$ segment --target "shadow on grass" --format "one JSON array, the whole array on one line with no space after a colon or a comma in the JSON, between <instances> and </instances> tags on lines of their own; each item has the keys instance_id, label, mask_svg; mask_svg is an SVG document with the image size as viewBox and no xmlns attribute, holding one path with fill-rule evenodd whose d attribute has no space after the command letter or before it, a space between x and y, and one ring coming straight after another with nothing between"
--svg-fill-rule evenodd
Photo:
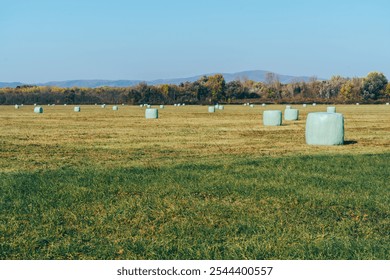
<instances>
[{"instance_id":1,"label":"shadow on grass","mask_svg":"<svg viewBox=\"0 0 390 280\"><path fill-rule=\"evenodd\" d=\"M354 140L346 140L348 141L344 141L344 145L351 145L359 143L358 142Z\"/></svg>"}]
</instances>

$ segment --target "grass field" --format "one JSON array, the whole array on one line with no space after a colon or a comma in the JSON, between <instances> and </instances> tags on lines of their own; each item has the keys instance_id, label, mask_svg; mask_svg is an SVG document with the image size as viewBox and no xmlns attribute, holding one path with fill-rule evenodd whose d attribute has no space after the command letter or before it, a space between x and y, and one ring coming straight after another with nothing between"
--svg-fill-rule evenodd
<instances>
[{"instance_id":1,"label":"grass field","mask_svg":"<svg viewBox=\"0 0 390 280\"><path fill-rule=\"evenodd\" d=\"M116 111L98 106L81 106L81 113L73 112L73 106L57 106L44 106L44 114L33 114L33 106L24 106L17 110L12 106L0 106L0 259L390 259L390 107L383 105L337 106L337 111L345 115L345 146L306 146L304 137L305 121L308 112L325 111L327 106L295 106L300 109L300 121L286 122L280 127L263 127L261 115L264 107L225 106L225 110L209 114L206 106L167 107L159 111L160 118L155 120L144 119L144 109L134 106L122 106ZM272 105L265 109L283 109L284 106Z\"/></svg>"}]
</instances>

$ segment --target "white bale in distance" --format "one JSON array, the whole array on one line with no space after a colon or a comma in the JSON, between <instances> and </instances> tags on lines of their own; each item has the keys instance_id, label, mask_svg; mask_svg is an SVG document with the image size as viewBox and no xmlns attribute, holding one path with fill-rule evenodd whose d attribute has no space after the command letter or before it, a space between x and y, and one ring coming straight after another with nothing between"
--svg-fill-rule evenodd
<instances>
[{"instance_id":1,"label":"white bale in distance","mask_svg":"<svg viewBox=\"0 0 390 280\"><path fill-rule=\"evenodd\" d=\"M145 118L148 119L157 119L158 117L158 110L154 108L149 108L145 110Z\"/></svg>"},{"instance_id":2,"label":"white bale in distance","mask_svg":"<svg viewBox=\"0 0 390 280\"><path fill-rule=\"evenodd\" d=\"M112 108L113 111L118 111L119 107L118 109L118 106L114 105Z\"/></svg>"},{"instance_id":3,"label":"white bale in distance","mask_svg":"<svg viewBox=\"0 0 390 280\"><path fill-rule=\"evenodd\" d=\"M21 104L22 107L25 105Z\"/></svg>"},{"instance_id":4,"label":"white bale in distance","mask_svg":"<svg viewBox=\"0 0 390 280\"><path fill-rule=\"evenodd\" d=\"M122 106L125 106L125 103L122 103Z\"/></svg>"},{"instance_id":5,"label":"white bale in distance","mask_svg":"<svg viewBox=\"0 0 390 280\"><path fill-rule=\"evenodd\" d=\"M210 113L214 113L215 111L215 106L208 106L208 112Z\"/></svg>"},{"instance_id":6,"label":"white bale in distance","mask_svg":"<svg viewBox=\"0 0 390 280\"><path fill-rule=\"evenodd\" d=\"M15 107L15 109L19 109L19 105L16 104Z\"/></svg>"},{"instance_id":7,"label":"white bale in distance","mask_svg":"<svg viewBox=\"0 0 390 280\"><path fill-rule=\"evenodd\" d=\"M149 109L150 107L151 109L151 105L147 104L149 105L145 106Z\"/></svg>"},{"instance_id":8,"label":"white bale in distance","mask_svg":"<svg viewBox=\"0 0 390 280\"><path fill-rule=\"evenodd\" d=\"M215 109L218 109L220 107L218 106L220 105L216 104L214 105Z\"/></svg>"},{"instance_id":9,"label":"white bale in distance","mask_svg":"<svg viewBox=\"0 0 390 280\"><path fill-rule=\"evenodd\" d=\"M357 103L356 103L357 106L361 104Z\"/></svg>"},{"instance_id":10,"label":"white bale in distance","mask_svg":"<svg viewBox=\"0 0 390 280\"><path fill-rule=\"evenodd\" d=\"M64 106L67 106L67 104L64 104Z\"/></svg>"},{"instance_id":11,"label":"white bale in distance","mask_svg":"<svg viewBox=\"0 0 390 280\"><path fill-rule=\"evenodd\" d=\"M305 137L306 137L306 143L310 145L342 145L344 142L344 118L342 114L338 113L317 112L313 113L309 113L307 117Z\"/></svg>"},{"instance_id":12,"label":"white bale in distance","mask_svg":"<svg viewBox=\"0 0 390 280\"><path fill-rule=\"evenodd\" d=\"M75 106L74 109L75 112L80 112L80 107L79 106Z\"/></svg>"},{"instance_id":13,"label":"white bale in distance","mask_svg":"<svg viewBox=\"0 0 390 280\"><path fill-rule=\"evenodd\" d=\"M247 104L245 103L242 105L247 106Z\"/></svg>"},{"instance_id":14,"label":"white bale in distance","mask_svg":"<svg viewBox=\"0 0 390 280\"><path fill-rule=\"evenodd\" d=\"M250 106L251 108L255 108L253 107L256 105L252 104Z\"/></svg>"},{"instance_id":15,"label":"white bale in distance","mask_svg":"<svg viewBox=\"0 0 390 280\"><path fill-rule=\"evenodd\" d=\"M34 106L37 106L36 102L35 104L34 102Z\"/></svg>"},{"instance_id":16,"label":"white bale in distance","mask_svg":"<svg viewBox=\"0 0 390 280\"><path fill-rule=\"evenodd\" d=\"M102 104L101 107L101 108L105 108L106 106L106 104Z\"/></svg>"},{"instance_id":17,"label":"white bale in distance","mask_svg":"<svg viewBox=\"0 0 390 280\"><path fill-rule=\"evenodd\" d=\"M287 109L289 108L285 109L284 114L284 119L288 121L298 120L299 116L299 110L297 109Z\"/></svg>"},{"instance_id":18,"label":"white bale in distance","mask_svg":"<svg viewBox=\"0 0 390 280\"><path fill-rule=\"evenodd\" d=\"M291 105L286 105L286 109L291 109L292 108Z\"/></svg>"},{"instance_id":19,"label":"white bale in distance","mask_svg":"<svg viewBox=\"0 0 390 280\"><path fill-rule=\"evenodd\" d=\"M316 106L316 103L311 104L314 106Z\"/></svg>"},{"instance_id":20,"label":"white bale in distance","mask_svg":"<svg viewBox=\"0 0 390 280\"><path fill-rule=\"evenodd\" d=\"M40 106L38 106L34 108L34 113L43 113L43 108Z\"/></svg>"},{"instance_id":21,"label":"white bale in distance","mask_svg":"<svg viewBox=\"0 0 390 280\"><path fill-rule=\"evenodd\" d=\"M301 106L306 107L307 107L307 104L304 104Z\"/></svg>"},{"instance_id":22,"label":"white bale in distance","mask_svg":"<svg viewBox=\"0 0 390 280\"><path fill-rule=\"evenodd\" d=\"M185 103L183 103L182 106L185 106Z\"/></svg>"},{"instance_id":23,"label":"white bale in distance","mask_svg":"<svg viewBox=\"0 0 390 280\"><path fill-rule=\"evenodd\" d=\"M332 106L328 106L327 109L327 113L336 113L336 107Z\"/></svg>"},{"instance_id":24,"label":"white bale in distance","mask_svg":"<svg viewBox=\"0 0 390 280\"><path fill-rule=\"evenodd\" d=\"M282 112L279 110L267 110L263 112L263 125L266 126L280 126L282 123Z\"/></svg>"},{"instance_id":25,"label":"white bale in distance","mask_svg":"<svg viewBox=\"0 0 390 280\"><path fill-rule=\"evenodd\" d=\"M164 109L164 105L160 105L160 109Z\"/></svg>"},{"instance_id":26,"label":"white bale in distance","mask_svg":"<svg viewBox=\"0 0 390 280\"><path fill-rule=\"evenodd\" d=\"M267 105L264 103L261 105L264 107Z\"/></svg>"},{"instance_id":27,"label":"white bale in distance","mask_svg":"<svg viewBox=\"0 0 390 280\"><path fill-rule=\"evenodd\" d=\"M143 106L143 104L138 105L142 108Z\"/></svg>"},{"instance_id":28,"label":"white bale in distance","mask_svg":"<svg viewBox=\"0 0 390 280\"><path fill-rule=\"evenodd\" d=\"M224 110L224 105L218 105L218 109L220 110Z\"/></svg>"},{"instance_id":29,"label":"white bale in distance","mask_svg":"<svg viewBox=\"0 0 390 280\"><path fill-rule=\"evenodd\" d=\"M96 106L99 104L95 103L95 107Z\"/></svg>"},{"instance_id":30,"label":"white bale in distance","mask_svg":"<svg viewBox=\"0 0 390 280\"><path fill-rule=\"evenodd\" d=\"M180 104L179 102L177 105L178 107L182 105Z\"/></svg>"},{"instance_id":31,"label":"white bale in distance","mask_svg":"<svg viewBox=\"0 0 390 280\"><path fill-rule=\"evenodd\" d=\"M390 103L386 103L387 107L389 104Z\"/></svg>"}]
</instances>

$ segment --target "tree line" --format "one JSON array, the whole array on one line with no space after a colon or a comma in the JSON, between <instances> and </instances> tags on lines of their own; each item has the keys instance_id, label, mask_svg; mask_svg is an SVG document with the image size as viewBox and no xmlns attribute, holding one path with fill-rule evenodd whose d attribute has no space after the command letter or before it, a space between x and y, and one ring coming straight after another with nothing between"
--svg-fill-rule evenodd
<instances>
[{"instance_id":1,"label":"tree line","mask_svg":"<svg viewBox=\"0 0 390 280\"><path fill-rule=\"evenodd\" d=\"M19 104L90 104L100 103L115 104L173 104L177 103L196 104L210 104L219 103L234 104L248 102L287 103L307 103L311 102L324 103L351 103L355 102L368 103L377 103L390 100L390 85L384 74L379 72L371 72L364 78L347 78L339 76L334 76L328 80L319 80L314 77L307 82L298 80L285 84L280 82L277 75L273 73L267 73L264 82L257 82L247 79L243 79L226 82L222 74L204 76L194 82L187 82L176 85L167 84L159 85L148 85L144 83L129 87L110 87L88 88L77 87L69 88L63 88L51 86L43 86L25 85L14 88L0 88L0 104L4 105Z\"/></svg>"}]
</instances>

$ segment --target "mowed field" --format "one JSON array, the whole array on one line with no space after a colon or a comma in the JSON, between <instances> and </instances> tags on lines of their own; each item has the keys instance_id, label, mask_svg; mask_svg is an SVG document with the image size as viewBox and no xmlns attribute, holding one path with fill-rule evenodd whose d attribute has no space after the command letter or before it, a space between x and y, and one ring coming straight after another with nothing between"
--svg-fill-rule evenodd
<instances>
[{"instance_id":1,"label":"mowed field","mask_svg":"<svg viewBox=\"0 0 390 280\"><path fill-rule=\"evenodd\" d=\"M0 259L363 259L390 259L390 105L338 105L336 110L345 116L345 146L309 146L304 143L306 113L327 110L325 105L292 106L300 110L300 121L285 121L281 127L263 127L262 122L262 111L266 109L285 109L283 105L259 106L226 105L224 110L208 113L207 106L166 107L159 110L159 119L144 119L144 109L137 106L119 106L119 111L113 111L109 105L104 109L99 106L81 106L81 113L74 112L71 105L43 106L44 114L33 114L33 105L19 108L0 105Z\"/></svg>"}]
</instances>

